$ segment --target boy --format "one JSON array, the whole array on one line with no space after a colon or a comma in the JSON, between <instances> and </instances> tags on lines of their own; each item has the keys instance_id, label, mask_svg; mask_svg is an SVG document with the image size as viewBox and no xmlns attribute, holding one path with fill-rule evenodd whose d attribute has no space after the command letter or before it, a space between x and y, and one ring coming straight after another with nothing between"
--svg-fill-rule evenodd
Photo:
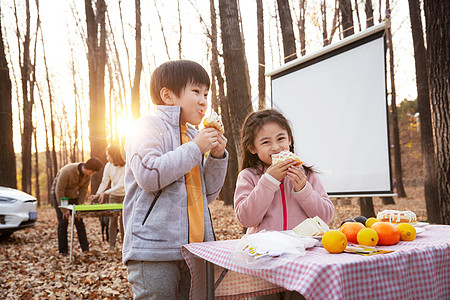
<instances>
[{"instance_id":1,"label":"boy","mask_svg":"<svg viewBox=\"0 0 450 300\"><path fill-rule=\"evenodd\" d=\"M215 239L207 203L213 202L219 193L225 178L228 159L228 155L225 149L227 140L217 129L207 128L197 131L192 125L199 125L205 114L210 81L208 74L198 63L185 60L164 63L153 72L150 84L152 102L157 106L156 116L145 116L137 120L135 129L128 137L126 144L127 165L125 179L126 196L124 201L123 214L125 235L123 249L123 261L128 270L128 280L132 285L135 299L185 299L189 297L190 273L181 253L181 246L188 243L210 241ZM206 160L202 155L210 151Z\"/></svg>"}]
</instances>

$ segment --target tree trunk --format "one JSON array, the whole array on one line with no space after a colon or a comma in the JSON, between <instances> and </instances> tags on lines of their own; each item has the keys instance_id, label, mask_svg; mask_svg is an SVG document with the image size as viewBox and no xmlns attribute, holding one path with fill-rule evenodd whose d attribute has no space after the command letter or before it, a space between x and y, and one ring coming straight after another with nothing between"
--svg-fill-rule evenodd
<instances>
[{"instance_id":1,"label":"tree trunk","mask_svg":"<svg viewBox=\"0 0 450 300\"><path fill-rule=\"evenodd\" d=\"M49 100L48 98L49 103L50 123L51 134L52 148L50 152L50 159L51 163L50 168L50 177L51 183L55 177L58 170L58 164L56 152L55 134L55 124L53 112L53 97L50 78L49 72L47 64L46 55L43 36L41 36L43 59L46 74L46 78Z\"/></svg>"},{"instance_id":2,"label":"tree trunk","mask_svg":"<svg viewBox=\"0 0 450 300\"><path fill-rule=\"evenodd\" d=\"M142 68L142 58L141 35L141 15L140 0L135 0L136 29L136 60L134 80L133 86L131 90L131 102L133 119L136 120L140 115L140 83Z\"/></svg>"},{"instance_id":3,"label":"tree trunk","mask_svg":"<svg viewBox=\"0 0 450 300\"><path fill-rule=\"evenodd\" d=\"M335 6L332 24L332 27L330 31L329 37L328 38L327 25L327 19L326 15L327 13L327 9L326 0L322 0L324 1L321 4L321 11L322 19L323 33L322 31L323 45L324 47L330 44L331 44L332 39L338 27L339 12L338 5L338 0L335 0Z\"/></svg>"},{"instance_id":4,"label":"tree trunk","mask_svg":"<svg viewBox=\"0 0 450 300\"><path fill-rule=\"evenodd\" d=\"M225 94L224 80L221 73L218 60L217 37L217 26L214 0L210 0L211 30L211 48L212 54L211 65L213 81L217 82L218 94L218 99L212 103L214 110L218 112L220 106L221 115L224 125L225 131L225 135L228 141L227 146L227 150L229 155L229 159L226 178L219 196L221 200L223 200L225 205L233 205L234 201L234 194L238 170L238 165L236 145L232 128L232 122L230 116L230 110L228 100ZM213 94L213 100L217 96Z\"/></svg>"},{"instance_id":5,"label":"tree trunk","mask_svg":"<svg viewBox=\"0 0 450 300\"><path fill-rule=\"evenodd\" d=\"M300 0L299 7L299 15L298 26L299 30L300 48L301 57L302 56L306 55L306 35L305 26L306 14L306 10L305 3L306 5L306 0ZM326 30L326 27L323 29Z\"/></svg>"},{"instance_id":6,"label":"tree trunk","mask_svg":"<svg viewBox=\"0 0 450 300\"><path fill-rule=\"evenodd\" d=\"M341 15L341 21L343 32L343 36L344 38L354 34L354 27L351 2L350 0L339 0L339 8Z\"/></svg>"},{"instance_id":7,"label":"tree trunk","mask_svg":"<svg viewBox=\"0 0 450 300\"><path fill-rule=\"evenodd\" d=\"M278 7L278 11L280 19L281 28L283 40L284 58L284 62L286 63L297 58L296 49L295 39L291 14L288 0L277 0Z\"/></svg>"},{"instance_id":8,"label":"tree trunk","mask_svg":"<svg viewBox=\"0 0 450 300\"><path fill-rule=\"evenodd\" d=\"M88 63L89 69L89 87L90 109L89 129L91 146L91 157L97 157L106 163L106 149L107 145L106 138L105 115L105 105L104 82L106 59L106 38L105 21L106 5L104 0L96 0L96 15L94 12L91 0L85 0L85 4L87 28ZM102 172L98 172L92 176L91 183L91 192L96 193L102 177Z\"/></svg>"},{"instance_id":9,"label":"tree trunk","mask_svg":"<svg viewBox=\"0 0 450 300\"><path fill-rule=\"evenodd\" d=\"M42 113L44 126L46 145L46 164L45 170L46 168L47 188L47 204L51 203L49 202L50 198L52 182L53 181L52 174L52 167L51 154L49 144L49 138L47 124L46 112L44 104L44 101L39 88L38 88L40 104L41 104Z\"/></svg>"},{"instance_id":10,"label":"tree trunk","mask_svg":"<svg viewBox=\"0 0 450 300\"><path fill-rule=\"evenodd\" d=\"M178 19L179 25L179 37L178 46L179 58L181 61L182 57L182 26L181 15L180 4L180 0L177 0Z\"/></svg>"},{"instance_id":11,"label":"tree trunk","mask_svg":"<svg viewBox=\"0 0 450 300\"><path fill-rule=\"evenodd\" d=\"M3 153L0 156L0 186L3 186L13 188L17 188L16 173L16 161L13 143L13 134L12 109L11 80L9 74L9 70L5 54L2 30L3 26L1 21L1 13L0 16L0 125L0 136L2 137L0 140L0 151Z\"/></svg>"},{"instance_id":12,"label":"tree trunk","mask_svg":"<svg viewBox=\"0 0 450 300\"><path fill-rule=\"evenodd\" d=\"M358 0L353 1L355 2L355 10L357 18L358 28L359 28L359 32L361 32L362 28L361 26L361 22L359 13Z\"/></svg>"},{"instance_id":13,"label":"tree trunk","mask_svg":"<svg viewBox=\"0 0 450 300\"><path fill-rule=\"evenodd\" d=\"M386 35L388 44L389 54L391 91L392 131L393 140L394 148L394 161L396 185L397 193L400 198L406 197L406 194L403 183L403 177L401 157L400 141L399 136L398 117L396 101L395 73L394 70L394 54L393 49L392 36L390 26L386 30ZM390 9L389 0L386 0L386 4L387 14L390 14Z\"/></svg>"},{"instance_id":14,"label":"tree trunk","mask_svg":"<svg viewBox=\"0 0 450 300\"><path fill-rule=\"evenodd\" d=\"M38 130L34 130L34 135L35 155L35 193L37 200L37 206L40 207L41 207L40 187L39 178L39 155L38 148L37 135L36 131Z\"/></svg>"},{"instance_id":15,"label":"tree trunk","mask_svg":"<svg viewBox=\"0 0 450 300\"><path fill-rule=\"evenodd\" d=\"M450 128L450 109L449 105L450 85L449 79L450 69L450 29L450 1L436 1L424 0L424 8L426 20L427 51L429 82L429 92L432 107L433 125L435 140L435 145L437 176L438 192L443 224L450 225Z\"/></svg>"},{"instance_id":16,"label":"tree trunk","mask_svg":"<svg viewBox=\"0 0 450 300\"><path fill-rule=\"evenodd\" d=\"M430 105L430 99L428 83L427 63L425 45L424 47L423 29L422 25L419 0L409 0L409 5L414 51L418 99L418 108L420 115L420 123L421 141L424 166L424 182L425 198L428 220L431 223L441 223L442 219L439 202L438 186L436 174L434 148L433 133Z\"/></svg>"},{"instance_id":17,"label":"tree trunk","mask_svg":"<svg viewBox=\"0 0 450 300\"><path fill-rule=\"evenodd\" d=\"M223 55L226 79L227 95L229 106L229 114L231 121L231 126L236 148L237 156L240 164L241 144L239 138L242 124L247 114L253 111L251 102L250 91L250 86L248 80L248 74L246 74L245 61L245 57L239 24L237 5L236 0L220 0L219 5L223 50Z\"/></svg>"},{"instance_id":18,"label":"tree trunk","mask_svg":"<svg viewBox=\"0 0 450 300\"><path fill-rule=\"evenodd\" d=\"M361 215L366 217L367 218L372 217L376 217L375 212L374 214L373 199L372 197L361 197L359 198L360 206L360 213Z\"/></svg>"},{"instance_id":19,"label":"tree trunk","mask_svg":"<svg viewBox=\"0 0 450 300\"><path fill-rule=\"evenodd\" d=\"M22 146L22 190L27 193L31 194L31 172L32 168L31 163L31 149L33 128L32 119L33 104L31 99L29 99L30 68L31 64L30 59L30 43L31 39L30 34L30 9L29 0L26 0L26 32L23 41L23 55L21 63L21 78L22 86L23 108L23 130L21 138Z\"/></svg>"},{"instance_id":20,"label":"tree trunk","mask_svg":"<svg viewBox=\"0 0 450 300\"><path fill-rule=\"evenodd\" d=\"M258 40L258 109L260 110L265 109L266 103L266 94L265 89L266 91L265 76L265 53L264 30L263 5L262 0L256 0L257 8L257 26L258 30L257 34Z\"/></svg>"},{"instance_id":21,"label":"tree trunk","mask_svg":"<svg viewBox=\"0 0 450 300\"><path fill-rule=\"evenodd\" d=\"M374 25L373 10L372 0L366 0L365 3L366 24L367 29L368 28Z\"/></svg>"}]
</instances>

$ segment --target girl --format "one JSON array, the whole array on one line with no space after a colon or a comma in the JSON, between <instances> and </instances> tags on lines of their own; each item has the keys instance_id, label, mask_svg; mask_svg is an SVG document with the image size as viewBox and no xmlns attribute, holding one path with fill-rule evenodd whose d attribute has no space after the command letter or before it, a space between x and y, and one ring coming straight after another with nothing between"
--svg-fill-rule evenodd
<instances>
[{"instance_id":1,"label":"girl","mask_svg":"<svg viewBox=\"0 0 450 300\"><path fill-rule=\"evenodd\" d=\"M120 147L112 145L106 150L106 156L108 161L104 169L102 181L94 198L99 198L99 203L103 203L105 200L105 195L109 195L109 203L122 203L125 195L124 181L125 169L125 162L120 152ZM118 217L116 216L110 217L109 235L110 251L114 251L115 249L118 221ZM122 220L120 217L120 231L123 239L123 227ZM107 186L111 181L111 189L106 190Z\"/></svg>"},{"instance_id":2,"label":"girl","mask_svg":"<svg viewBox=\"0 0 450 300\"><path fill-rule=\"evenodd\" d=\"M287 150L294 152L294 144L292 132L288 121L282 114L274 110L262 110L248 114L245 120L241 132L242 167L238 177L234 199L235 212L238 220L244 227L248 227L248 233L254 233L264 230L275 230L279 231L292 229L307 218L318 216L328 224L332 219L334 214L334 207L327 194L319 178L315 173L312 168L304 165L299 167L292 159L272 166L272 160L271 155Z\"/></svg>"}]
</instances>

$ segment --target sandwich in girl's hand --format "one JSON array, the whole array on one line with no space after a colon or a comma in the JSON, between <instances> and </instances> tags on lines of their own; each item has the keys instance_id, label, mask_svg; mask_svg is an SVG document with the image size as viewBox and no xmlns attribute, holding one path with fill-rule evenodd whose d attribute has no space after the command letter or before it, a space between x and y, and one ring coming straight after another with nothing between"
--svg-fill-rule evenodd
<instances>
[{"instance_id":1,"label":"sandwich in girl's hand","mask_svg":"<svg viewBox=\"0 0 450 300\"><path fill-rule=\"evenodd\" d=\"M297 162L299 167L303 164L303 163L298 156L291 152L287 150L284 150L280 152L281 153L271 155L272 161L272 165L276 165L277 164L289 160L287 159L291 159Z\"/></svg>"},{"instance_id":2,"label":"sandwich in girl's hand","mask_svg":"<svg viewBox=\"0 0 450 300\"><path fill-rule=\"evenodd\" d=\"M204 119L203 124L205 128L214 128L216 129L223 134L224 134L224 127L221 118L217 113L213 111L212 114Z\"/></svg>"}]
</instances>

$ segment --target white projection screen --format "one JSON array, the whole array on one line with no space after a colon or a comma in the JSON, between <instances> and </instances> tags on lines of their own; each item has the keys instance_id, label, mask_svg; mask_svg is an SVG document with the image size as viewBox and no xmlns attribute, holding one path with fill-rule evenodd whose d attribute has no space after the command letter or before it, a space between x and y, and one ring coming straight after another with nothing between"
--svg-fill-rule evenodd
<instances>
[{"instance_id":1,"label":"white projection screen","mask_svg":"<svg viewBox=\"0 0 450 300\"><path fill-rule=\"evenodd\" d=\"M273 107L283 113L292 123L296 152L306 164L312 166L318 172L329 196L381 196L392 195L392 187L388 124L388 109L386 93L386 65L384 25L382 24L341 41L335 45L326 47L320 51L298 59L266 75L271 77Z\"/></svg>"}]
</instances>

